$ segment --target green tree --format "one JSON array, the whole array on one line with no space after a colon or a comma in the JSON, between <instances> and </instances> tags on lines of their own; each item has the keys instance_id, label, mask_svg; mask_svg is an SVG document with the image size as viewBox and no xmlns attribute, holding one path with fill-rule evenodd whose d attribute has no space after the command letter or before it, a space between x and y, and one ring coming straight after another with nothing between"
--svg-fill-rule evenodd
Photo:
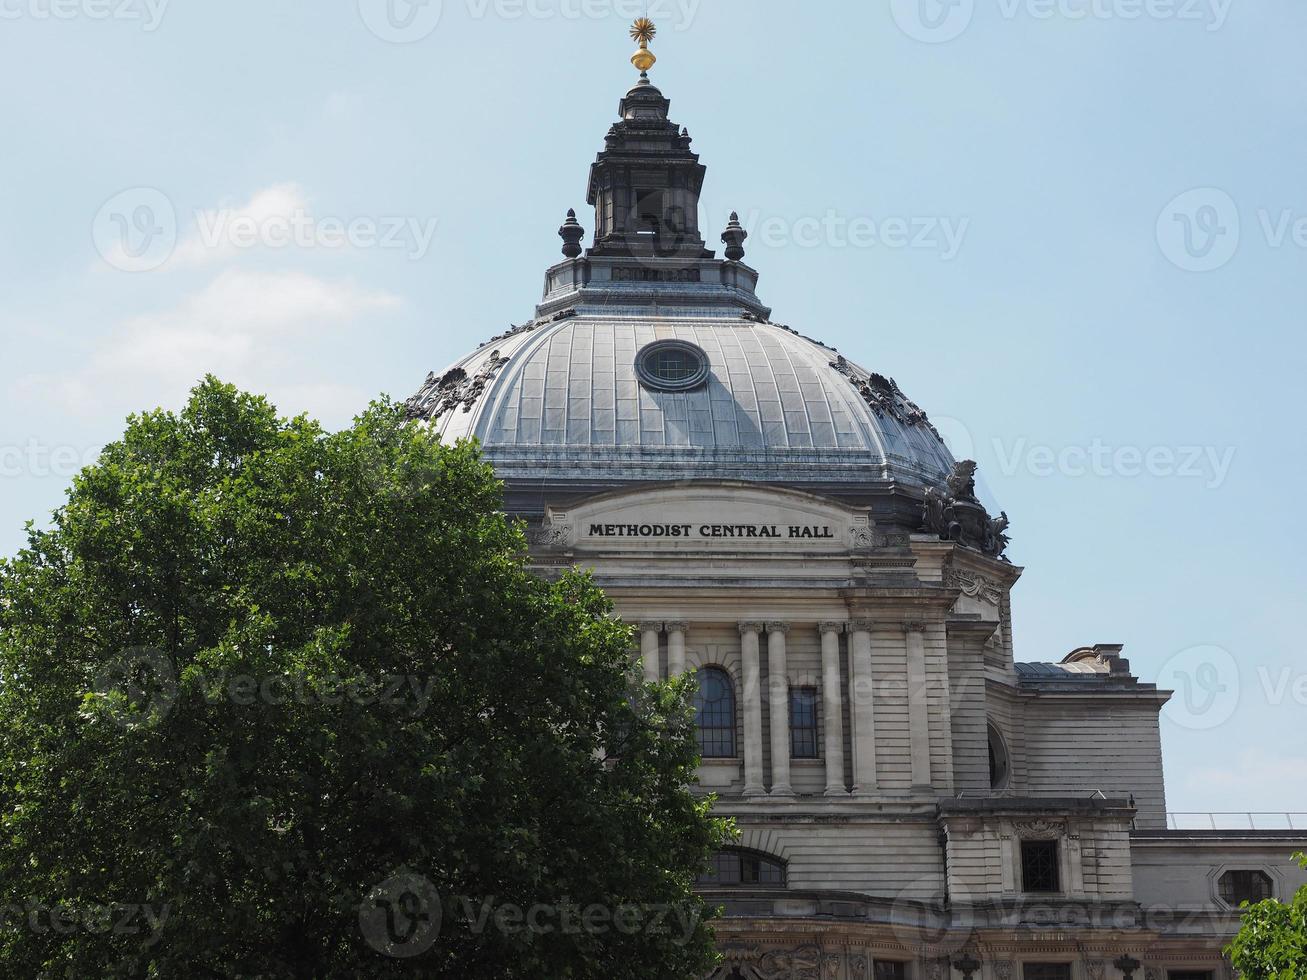
<instances>
[{"instance_id":1,"label":"green tree","mask_svg":"<svg viewBox=\"0 0 1307 980\"><path fill-rule=\"evenodd\" d=\"M1238 973L1246 980L1307 980L1307 886L1303 886L1288 905L1272 899L1245 907L1241 930L1226 951ZM1300 861L1307 869L1307 855L1298 855Z\"/></svg>"},{"instance_id":2,"label":"green tree","mask_svg":"<svg viewBox=\"0 0 1307 980\"><path fill-rule=\"evenodd\" d=\"M643 686L631 679L631 630L612 618L609 601L577 572L549 583L527 571L523 531L501 513L501 488L474 445L444 446L390 403L376 403L347 430L329 435L308 418L280 419L269 403L207 378L179 415L160 411L129 419L127 433L77 478L48 530L29 529L29 547L0 566L0 971L4 977L240 978L686 978L702 976L713 960L706 911L691 885L728 828L710 816L710 801L689 791L698 756L684 684Z\"/></svg>"}]
</instances>

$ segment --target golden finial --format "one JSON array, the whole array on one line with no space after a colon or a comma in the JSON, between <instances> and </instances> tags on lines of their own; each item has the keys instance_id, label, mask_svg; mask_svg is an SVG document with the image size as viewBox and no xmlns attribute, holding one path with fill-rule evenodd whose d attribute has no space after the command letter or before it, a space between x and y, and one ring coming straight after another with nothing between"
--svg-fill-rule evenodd
<instances>
[{"instance_id":1,"label":"golden finial","mask_svg":"<svg viewBox=\"0 0 1307 980\"><path fill-rule=\"evenodd\" d=\"M650 42L656 37L657 29L655 23L647 17L642 17L635 22L630 32L632 39L639 42L640 48L631 58L632 64L642 73L646 73L656 63L657 58L649 49Z\"/></svg>"}]
</instances>

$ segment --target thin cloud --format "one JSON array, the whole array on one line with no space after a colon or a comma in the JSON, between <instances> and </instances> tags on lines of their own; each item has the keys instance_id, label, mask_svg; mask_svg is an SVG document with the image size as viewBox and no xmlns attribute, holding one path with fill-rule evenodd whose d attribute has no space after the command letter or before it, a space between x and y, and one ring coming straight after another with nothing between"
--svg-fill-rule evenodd
<instances>
[{"instance_id":1,"label":"thin cloud","mask_svg":"<svg viewBox=\"0 0 1307 980\"><path fill-rule=\"evenodd\" d=\"M338 417L346 390L338 386L324 386L300 374L301 351L320 331L341 329L367 315L397 309L402 303L393 294L364 288L352 282L327 280L300 272L259 272L231 268L171 309L125 318L110 330L105 341L95 348L81 368L62 375L28 375L19 382L27 397L57 401L61 409L84 415L120 414L156 405L177 406L194 383L206 373L273 396L295 394L284 409ZM360 391L345 417L365 405L368 396Z\"/></svg>"}]
</instances>

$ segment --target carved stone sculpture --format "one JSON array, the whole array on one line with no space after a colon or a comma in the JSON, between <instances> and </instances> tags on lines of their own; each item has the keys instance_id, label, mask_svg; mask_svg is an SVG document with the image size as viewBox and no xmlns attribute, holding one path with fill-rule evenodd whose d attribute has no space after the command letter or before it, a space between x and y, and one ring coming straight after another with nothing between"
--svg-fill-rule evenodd
<instances>
[{"instance_id":1,"label":"carved stone sculpture","mask_svg":"<svg viewBox=\"0 0 1307 980\"><path fill-rule=\"evenodd\" d=\"M475 376L470 377L462 367L455 367L441 376L430 374L421 389L406 404L408 418L433 422L460 407L469 413L498 372L509 362L496 349Z\"/></svg>"},{"instance_id":2,"label":"carved stone sculpture","mask_svg":"<svg viewBox=\"0 0 1307 980\"><path fill-rule=\"evenodd\" d=\"M829 365L846 376L878 418L888 417L909 428L920 427L926 429L942 442L942 438L924 411L907 397L893 379L876 373L867 374L856 368L841 355Z\"/></svg>"},{"instance_id":3,"label":"carved stone sculpture","mask_svg":"<svg viewBox=\"0 0 1307 980\"><path fill-rule=\"evenodd\" d=\"M1009 536L1005 533L1010 524L1006 513L992 519L975 495L975 482L976 462L965 460L957 463L945 486L927 488L923 504L923 522L926 530L939 536L941 540L953 541L992 557L1002 558L1009 543Z\"/></svg>"}]
</instances>

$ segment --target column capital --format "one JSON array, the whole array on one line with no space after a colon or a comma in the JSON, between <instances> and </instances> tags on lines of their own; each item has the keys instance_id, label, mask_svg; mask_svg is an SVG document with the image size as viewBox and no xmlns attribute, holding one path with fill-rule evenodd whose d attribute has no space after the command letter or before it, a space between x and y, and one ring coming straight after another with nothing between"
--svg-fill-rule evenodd
<instances>
[{"instance_id":1,"label":"column capital","mask_svg":"<svg viewBox=\"0 0 1307 980\"><path fill-rule=\"evenodd\" d=\"M761 633L765 627L762 622L739 622L738 629L741 635L748 633Z\"/></svg>"},{"instance_id":2,"label":"column capital","mask_svg":"<svg viewBox=\"0 0 1307 980\"><path fill-rule=\"evenodd\" d=\"M850 621L846 625L846 629L848 633L870 633L875 629L875 621L864 619Z\"/></svg>"},{"instance_id":3,"label":"column capital","mask_svg":"<svg viewBox=\"0 0 1307 980\"><path fill-rule=\"evenodd\" d=\"M660 621L640 621L635 624L638 629L643 632L649 632L658 633L662 631L664 627L664 623Z\"/></svg>"},{"instance_id":4,"label":"column capital","mask_svg":"<svg viewBox=\"0 0 1307 980\"><path fill-rule=\"evenodd\" d=\"M791 626L788 622L766 622L766 629L769 634L776 633L786 634L790 631Z\"/></svg>"},{"instance_id":5,"label":"column capital","mask_svg":"<svg viewBox=\"0 0 1307 980\"><path fill-rule=\"evenodd\" d=\"M906 622L902 624L904 633L924 633L927 629L927 624L920 622Z\"/></svg>"},{"instance_id":6,"label":"column capital","mask_svg":"<svg viewBox=\"0 0 1307 980\"><path fill-rule=\"evenodd\" d=\"M676 632L685 633L688 629L688 623L684 621L667 621L662 624L664 630L670 634Z\"/></svg>"},{"instance_id":7,"label":"column capital","mask_svg":"<svg viewBox=\"0 0 1307 980\"><path fill-rule=\"evenodd\" d=\"M838 634L844 632L846 624L842 622L837 622L832 621L828 622L822 622L818 624L818 631L823 634L828 633L834 633Z\"/></svg>"}]
</instances>

